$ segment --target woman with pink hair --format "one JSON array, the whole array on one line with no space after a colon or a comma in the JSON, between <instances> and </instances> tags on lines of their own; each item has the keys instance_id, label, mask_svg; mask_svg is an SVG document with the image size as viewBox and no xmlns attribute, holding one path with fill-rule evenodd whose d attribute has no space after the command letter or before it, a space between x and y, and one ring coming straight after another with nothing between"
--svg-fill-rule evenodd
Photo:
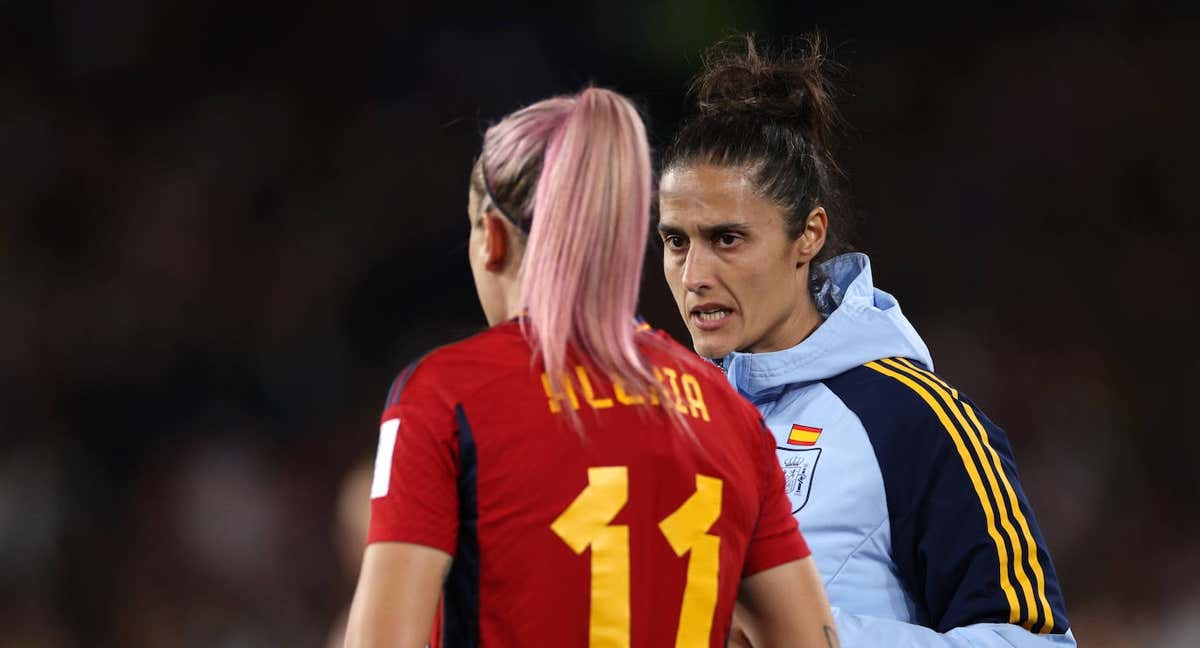
<instances>
[{"instance_id":1,"label":"woman with pink hair","mask_svg":"<svg viewBox=\"0 0 1200 648\"><path fill-rule=\"evenodd\" d=\"M747 609L746 631L758 645L834 646L831 614L809 552L791 514L773 447L756 411L734 394L719 371L663 335L635 322L634 312L649 224L651 169L644 125L627 98L593 87L574 96L549 99L515 112L488 130L471 176L468 207L470 265L489 329L464 341L437 349L399 375L386 400L371 492L371 520L363 566L349 621L346 646L498 646L681 647L725 646L735 600Z\"/></svg>"}]
</instances>

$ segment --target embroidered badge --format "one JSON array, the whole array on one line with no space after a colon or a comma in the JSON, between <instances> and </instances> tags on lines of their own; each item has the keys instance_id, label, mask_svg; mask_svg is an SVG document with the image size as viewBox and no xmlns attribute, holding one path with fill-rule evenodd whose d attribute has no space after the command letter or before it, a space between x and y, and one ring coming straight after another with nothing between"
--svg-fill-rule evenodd
<instances>
[{"instance_id":1,"label":"embroidered badge","mask_svg":"<svg viewBox=\"0 0 1200 648\"><path fill-rule=\"evenodd\" d=\"M786 448L777 448L785 478L785 489L791 502L793 514L797 513L807 504L811 490L814 475L821 452L821 448L802 449Z\"/></svg>"}]
</instances>

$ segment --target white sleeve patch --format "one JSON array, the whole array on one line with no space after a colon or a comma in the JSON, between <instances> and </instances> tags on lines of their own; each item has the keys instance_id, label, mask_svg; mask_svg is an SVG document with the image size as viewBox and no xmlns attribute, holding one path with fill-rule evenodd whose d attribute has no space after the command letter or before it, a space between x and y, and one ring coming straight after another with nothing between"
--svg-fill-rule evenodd
<instances>
[{"instance_id":1,"label":"white sleeve patch","mask_svg":"<svg viewBox=\"0 0 1200 648\"><path fill-rule=\"evenodd\" d=\"M397 418L388 420L381 424L379 440L376 457L371 492L371 499L386 496L389 489L392 461L398 428L401 421Z\"/></svg>"}]
</instances>

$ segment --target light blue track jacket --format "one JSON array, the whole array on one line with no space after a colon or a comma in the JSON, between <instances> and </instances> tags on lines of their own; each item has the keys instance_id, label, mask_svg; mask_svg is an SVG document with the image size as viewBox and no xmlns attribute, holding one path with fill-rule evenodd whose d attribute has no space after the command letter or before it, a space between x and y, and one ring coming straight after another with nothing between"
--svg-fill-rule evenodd
<instances>
[{"instance_id":1,"label":"light blue track jacket","mask_svg":"<svg viewBox=\"0 0 1200 648\"><path fill-rule=\"evenodd\" d=\"M721 362L731 383L760 410L774 435L794 513L818 563L844 647L1016 647L1075 646L1059 585L1047 548L1020 483L1008 437L968 399L934 373L930 353L891 295L873 287L869 258L856 253L836 257L822 266L829 280L814 298L826 319L808 338L788 350L760 354L732 353Z\"/></svg>"}]
</instances>

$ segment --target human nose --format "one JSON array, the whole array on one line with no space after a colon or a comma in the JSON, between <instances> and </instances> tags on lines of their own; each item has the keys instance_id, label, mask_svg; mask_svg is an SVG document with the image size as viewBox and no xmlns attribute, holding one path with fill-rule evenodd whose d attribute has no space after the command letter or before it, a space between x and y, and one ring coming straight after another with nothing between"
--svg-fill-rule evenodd
<instances>
[{"instance_id":1,"label":"human nose","mask_svg":"<svg viewBox=\"0 0 1200 648\"><path fill-rule=\"evenodd\" d=\"M693 245L688 250L684 263L682 278L685 289L690 292L699 293L712 287L714 282L713 278L714 262L713 255L702 246Z\"/></svg>"}]
</instances>

